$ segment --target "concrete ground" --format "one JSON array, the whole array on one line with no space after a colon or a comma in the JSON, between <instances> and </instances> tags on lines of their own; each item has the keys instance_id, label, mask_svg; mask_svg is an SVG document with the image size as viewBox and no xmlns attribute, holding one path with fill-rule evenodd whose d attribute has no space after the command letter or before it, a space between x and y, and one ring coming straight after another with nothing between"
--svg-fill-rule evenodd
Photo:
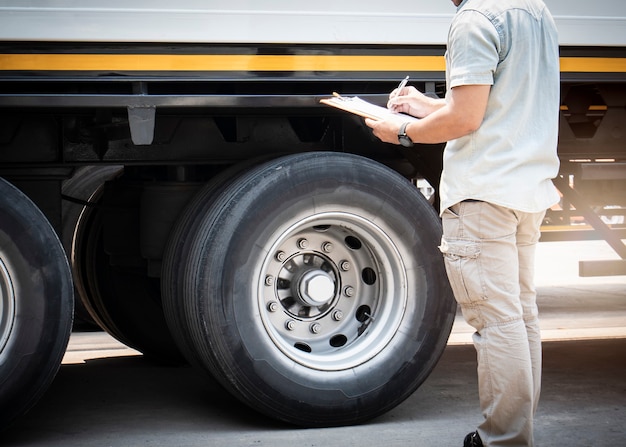
<instances>
[{"instance_id":1,"label":"concrete ground","mask_svg":"<svg viewBox=\"0 0 626 447\"><path fill-rule=\"evenodd\" d=\"M463 438L480 420L476 387L475 354L471 341L471 329L458 317L449 343L441 360L427 381L401 405L379 418L359 426L322 429L300 429L275 422L248 409L188 367L156 366L103 333L78 332L73 334L63 365L51 388L38 405L6 432L0 434L0 445L13 446L266 446L270 447L433 446L461 446ZM577 278L578 259L607 259L616 255L602 242L540 244L538 252L537 279L544 345L543 393L536 421L537 446L593 446L626 446L626 277Z\"/></svg>"}]
</instances>

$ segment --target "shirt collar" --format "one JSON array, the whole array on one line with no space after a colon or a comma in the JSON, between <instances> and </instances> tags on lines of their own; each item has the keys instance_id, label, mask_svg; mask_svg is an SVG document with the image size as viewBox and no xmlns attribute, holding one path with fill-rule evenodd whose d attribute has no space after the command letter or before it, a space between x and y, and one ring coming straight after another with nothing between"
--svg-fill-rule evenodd
<instances>
[{"instance_id":1,"label":"shirt collar","mask_svg":"<svg viewBox=\"0 0 626 447\"><path fill-rule=\"evenodd\" d=\"M467 0L463 0L459 5L457 8L457 12L461 10L462 7L463 9L463 6L469 1Z\"/></svg>"}]
</instances>

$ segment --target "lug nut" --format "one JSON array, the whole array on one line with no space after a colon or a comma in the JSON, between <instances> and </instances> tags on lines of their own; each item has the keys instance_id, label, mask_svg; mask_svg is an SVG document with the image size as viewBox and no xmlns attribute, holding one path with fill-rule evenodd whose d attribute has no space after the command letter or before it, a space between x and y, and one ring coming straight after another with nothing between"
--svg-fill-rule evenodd
<instances>
[{"instance_id":1,"label":"lug nut","mask_svg":"<svg viewBox=\"0 0 626 447\"><path fill-rule=\"evenodd\" d=\"M295 323L293 320L289 320L285 322L285 328L290 331L293 331L295 328Z\"/></svg>"},{"instance_id":2,"label":"lug nut","mask_svg":"<svg viewBox=\"0 0 626 447\"><path fill-rule=\"evenodd\" d=\"M337 310L333 312L332 317L335 321L341 321L343 318L343 313L341 310Z\"/></svg>"},{"instance_id":3,"label":"lug nut","mask_svg":"<svg viewBox=\"0 0 626 447\"><path fill-rule=\"evenodd\" d=\"M354 288L351 286L346 286L344 289L344 295L347 297L353 297L355 292Z\"/></svg>"},{"instance_id":4,"label":"lug nut","mask_svg":"<svg viewBox=\"0 0 626 447\"><path fill-rule=\"evenodd\" d=\"M309 245L309 243L307 239L303 238L298 240L297 244L300 249L306 249Z\"/></svg>"},{"instance_id":5,"label":"lug nut","mask_svg":"<svg viewBox=\"0 0 626 447\"><path fill-rule=\"evenodd\" d=\"M350 268L351 266L349 261L348 261L345 260L340 262L340 269L345 272L346 272L351 269Z\"/></svg>"},{"instance_id":6,"label":"lug nut","mask_svg":"<svg viewBox=\"0 0 626 447\"><path fill-rule=\"evenodd\" d=\"M277 303L273 301L269 303L268 303L267 307L268 311L272 312L276 312L277 311L279 307Z\"/></svg>"},{"instance_id":7,"label":"lug nut","mask_svg":"<svg viewBox=\"0 0 626 447\"><path fill-rule=\"evenodd\" d=\"M318 323L313 323L310 325L310 329L311 333L316 334L318 334L321 330L321 325Z\"/></svg>"},{"instance_id":8,"label":"lug nut","mask_svg":"<svg viewBox=\"0 0 626 447\"><path fill-rule=\"evenodd\" d=\"M274 277L270 275L267 275L265 279L265 285L268 286L272 286L274 283Z\"/></svg>"},{"instance_id":9,"label":"lug nut","mask_svg":"<svg viewBox=\"0 0 626 447\"><path fill-rule=\"evenodd\" d=\"M281 251L278 251L275 255L275 259L280 262L282 262L286 259L286 255L285 252Z\"/></svg>"},{"instance_id":10,"label":"lug nut","mask_svg":"<svg viewBox=\"0 0 626 447\"><path fill-rule=\"evenodd\" d=\"M332 243L330 242L324 242L322 245L322 249L325 253L329 253L332 252L333 248L334 248Z\"/></svg>"}]
</instances>

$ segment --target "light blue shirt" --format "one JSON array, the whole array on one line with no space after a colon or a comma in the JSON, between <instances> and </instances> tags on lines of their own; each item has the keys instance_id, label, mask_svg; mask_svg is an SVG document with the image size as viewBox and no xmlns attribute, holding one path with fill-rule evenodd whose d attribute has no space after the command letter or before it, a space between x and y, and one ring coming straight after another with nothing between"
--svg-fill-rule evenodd
<instances>
[{"instance_id":1,"label":"light blue shirt","mask_svg":"<svg viewBox=\"0 0 626 447\"><path fill-rule=\"evenodd\" d=\"M441 211L465 199L476 199L524 212L540 212L559 202L559 195L551 180L558 174L559 162L556 152L558 135L560 81L557 30L551 15L541 0L465 0L460 4L450 27L446 57L447 66L446 73L448 89L464 85L492 85L483 123L477 131L448 143L444 152L444 165L440 187Z\"/></svg>"}]
</instances>

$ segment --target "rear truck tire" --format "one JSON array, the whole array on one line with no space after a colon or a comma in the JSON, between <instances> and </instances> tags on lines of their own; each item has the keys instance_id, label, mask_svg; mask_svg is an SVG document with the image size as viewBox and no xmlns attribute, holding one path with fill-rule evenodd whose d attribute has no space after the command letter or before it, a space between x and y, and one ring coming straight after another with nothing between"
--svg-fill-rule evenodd
<instances>
[{"instance_id":1,"label":"rear truck tire","mask_svg":"<svg viewBox=\"0 0 626 447\"><path fill-rule=\"evenodd\" d=\"M75 289L90 317L100 328L122 343L128 346L134 345L115 324L104 305L99 286L99 274L101 270L107 271L105 255L102 246L102 224L101 213L97 207L85 207L77 220L70 261L74 280ZM95 202L99 204L99 197Z\"/></svg>"},{"instance_id":2,"label":"rear truck tire","mask_svg":"<svg viewBox=\"0 0 626 447\"><path fill-rule=\"evenodd\" d=\"M71 260L76 230L80 217L85 210L86 206L83 202L95 203L105 182L119 175L123 170L122 166L114 165L112 166L85 166L77 169L72 177L64 181L62 185L63 200L62 205L62 221L61 238L67 257ZM100 327L90 314L85 304L87 297L82 297L80 288L75 288L74 319L74 325L90 329Z\"/></svg>"},{"instance_id":3,"label":"rear truck tire","mask_svg":"<svg viewBox=\"0 0 626 447\"><path fill-rule=\"evenodd\" d=\"M437 246L441 235L440 220L430 204L408 180L377 162L355 155L319 152L286 156L249 169L215 196L207 195L208 207L198 206L192 232L178 266L173 266L183 287L169 299L183 303L184 321L182 325L200 368L213 376L236 397L259 412L282 421L306 427L337 426L362 422L387 412L409 397L432 371L446 345L456 308Z\"/></svg>"},{"instance_id":4,"label":"rear truck tire","mask_svg":"<svg viewBox=\"0 0 626 447\"><path fill-rule=\"evenodd\" d=\"M171 231L164 251L161 276L161 289L163 310L170 331L180 351L191 365L197 365L201 363L198 359L191 339L191 335L186 328L185 303L181 298L185 287L184 275L181 269L185 266L182 261L187 259L194 242L191 235L195 234L198 224L197 216L205 214L222 191L242 174L253 166L267 160L267 157L257 159L247 160L228 167L209 180L194 196L174 225Z\"/></svg>"},{"instance_id":5,"label":"rear truck tire","mask_svg":"<svg viewBox=\"0 0 626 447\"><path fill-rule=\"evenodd\" d=\"M73 305L73 289L70 271L62 244L43 213L21 192L0 178L0 429L7 427L14 419L27 411L41 396L52 381L59 368L68 343L72 325Z\"/></svg>"},{"instance_id":6,"label":"rear truck tire","mask_svg":"<svg viewBox=\"0 0 626 447\"><path fill-rule=\"evenodd\" d=\"M185 362L169 330L163 312L159 280L148 276L140 270L112 266L109 261L109 257L104 248L102 213L97 207L84 212L78 225L72 262L77 280L77 288L85 300L85 306L98 325L110 335L122 343L142 353L148 359L159 364L176 365Z\"/></svg>"}]
</instances>

